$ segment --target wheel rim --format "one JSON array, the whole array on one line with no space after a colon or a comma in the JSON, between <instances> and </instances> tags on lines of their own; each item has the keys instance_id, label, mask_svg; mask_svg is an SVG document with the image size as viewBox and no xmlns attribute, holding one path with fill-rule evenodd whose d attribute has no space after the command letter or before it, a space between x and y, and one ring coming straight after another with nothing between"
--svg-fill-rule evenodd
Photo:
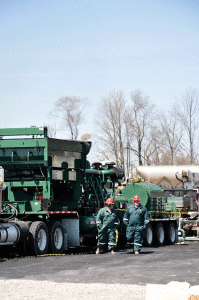
<instances>
[{"instance_id":1,"label":"wheel rim","mask_svg":"<svg viewBox=\"0 0 199 300\"><path fill-rule=\"evenodd\" d=\"M175 229L173 225L170 229L170 239L173 244L175 241Z\"/></svg>"},{"instance_id":2,"label":"wheel rim","mask_svg":"<svg viewBox=\"0 0 199 300\"><path fill-rule=\"evenodd\" d=\"M159 234L159 239L160 243L163 243L164 241L164 230L161 226L159 229L159 232L158 236Z\"/></svg>"},{"instance_id":3,"label":"wheel rim","mask_svg":"<svg viewBox=\"0 0 199 300\"><path fill-rule=\"evenodd\" d=\"M152 229L149 227L148 226L147 233L147 243L150 245L152 242L153 236Z\"/></svg>"},{"instance_id":4,"label":"wheel rim","mask_svg":"<svg viewBox=\"0 0 199 300\"><path fill-rule=\"evenodd\" d=\"M58 227L55 231L54 236L54 244L56 248L57 249L61 249L63 242L63 234L61 229L59 228Z\"/></svg>"},{"instance_id":5,"label":"wheel rim","mask_svg":"<svg viewBox=\"0 0 199 300\"><path fill-rule=\"evenodd\" d=\"M46 248L47 240L47 235L45 230L44 229L40 229L42 230L39 230L37 240L37 244L40 251L42 251Z\"/></svg>"}]
</instances>

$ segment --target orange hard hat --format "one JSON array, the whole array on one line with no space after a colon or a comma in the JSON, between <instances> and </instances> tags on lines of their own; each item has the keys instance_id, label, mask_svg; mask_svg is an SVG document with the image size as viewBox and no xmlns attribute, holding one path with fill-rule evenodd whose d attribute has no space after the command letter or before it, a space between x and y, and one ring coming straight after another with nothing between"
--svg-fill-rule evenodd
<instances>
[{"instance_id":1,"label":"orange hard hat","mask_svg":"<svg viewBox=\"0 0 199 300\"><path fill-rule=\"evenodd\" d=\"M113 198L107 198L105 202L103 202L107 205L114 205L115 204Z\"/></svg>"},{"instance_id":2,"label":"orange hard hat","mask_svg":"<svg viewBox=\"0 0 199 300\"><path fill-rule=\"evenodd\" d=\"M131 199L135 202L140 202L141 200L139 196L137 195L136 195Z\"/></svg>"}]
</instances>

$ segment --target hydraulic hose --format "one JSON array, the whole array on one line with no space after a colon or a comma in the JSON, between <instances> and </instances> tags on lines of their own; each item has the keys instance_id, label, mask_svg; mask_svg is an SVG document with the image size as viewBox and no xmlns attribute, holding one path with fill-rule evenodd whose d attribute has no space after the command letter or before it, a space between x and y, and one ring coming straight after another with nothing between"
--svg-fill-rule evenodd
<instances>
[{"instance_id":1,"label":"hydraulic hose","mask_svg":"<svg viewBox=\"0 0 199 300\"><path fill-rule=\"evenodd\" d=\"M178 171L175 175L176 179L181 182L184 183L183 180L179 179L177 175L178 173Z\"/></svg>"}]
</instances>

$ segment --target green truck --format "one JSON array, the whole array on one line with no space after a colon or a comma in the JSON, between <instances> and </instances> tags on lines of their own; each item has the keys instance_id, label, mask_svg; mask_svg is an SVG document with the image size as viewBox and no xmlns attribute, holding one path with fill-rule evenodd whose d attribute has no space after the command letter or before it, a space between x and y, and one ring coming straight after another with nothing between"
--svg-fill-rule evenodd
<instances>
[{"instance_id":1,"label":"green truck","mask_svg":"<svg viewBox=\"0 0 199 300\"><path fill-rule=\"evenodd\" d=\"M95 217L99 208L103 207L107 192L105 186L108 181L114 187L116 182L124 176L123 170L111 164L109 164L100 169L101 164L94 163L92 168L86 159L91 147L91 142L85 141L64 140L49 138L46 127L32 127L30 128L12 128L0 129L0 134L1 138L0 143L0 173L1 177L0 186L0 246L15 245L20 255L25 254L42 255L48 253L61 253L69 247L73 247L80 246L80 242L87 244L93 242L96 238L97 231Z\"/></svg>"},{"instance_id":2,"label":"green truck","mask_svg":"<svg viewBox=\"0 0 199 300\"><path fill-rule=\"evenodd\" d=\"M123 169L110 162L103 165L97 162L91 165L87 159L91 146L91 142L82 140L78 141L49 138L46 127L32 127L30 128L10 128L0 129L0 248L0 252L3 246L15 246L21 255L43 255L47 253L59 254L71 247L77 247L81 245L91 245L96 243L97 230L96 223L96 216L99 209L103 207L106 198L112 196L115 201L115 205L120 221L120 226L118 230L120 240L125 242L125 229L122 221L125 210L132 202L131 198L136 194L142 197L142 204L146 206L150 215L150 222L146 232L145 245L150 246L155 243L162 246L166 240L170 243L174 243L176 239L177 224L178 220L175 207L164 198L162 189L158 186L139 182L135 182L120 190L118 186L124 175Z\"/></svg>"}]
</instances>

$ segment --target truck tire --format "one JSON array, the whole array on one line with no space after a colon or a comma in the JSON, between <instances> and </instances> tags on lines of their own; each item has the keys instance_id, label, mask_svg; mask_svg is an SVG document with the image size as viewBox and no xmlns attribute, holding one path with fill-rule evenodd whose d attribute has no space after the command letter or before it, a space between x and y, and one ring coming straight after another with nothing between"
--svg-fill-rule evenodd
<instances>
[{"instance_id":1,"label":"truck tire","mask_svg":"<svg viewBox=\"0 0 199 300\"><path fill-rule=\"evenodd\" d=\"M161 246L163 246L165 241L165 231L164 227L162 223L159 223L155 226L154 231L154 236L156 245Z\"/></svg>"},{"instance_id":2,"label":"truck tire","mask_svg":"<svg viewBox=\"0 0 199 300\"><path fill-rule=\"evenodd\" d=\"M166 230L165 235L166 233L166 239L167 243L171 245L175 243L176 241L176 227L174 223L172 222L167 226Z\"/></svg>"},{"instance_id":3,"label":"truck tire","mask_svg":"<svg viewBox=\"0 0 199 300\"><path fill-rule=\"evenodd\" d=\"M29 249L31 254L36 255L43 255L47 253L49 240L48 231L47 227L45 223L41 221L36 221L32 223L29 230L30 234L29 236L28 243Z\"/></svg>"},{"instance_id":4,"label":"truck tire","mask_svg":"<svg viewBox=\"0 0 199 300\"><path fill-rule=\"evenodd\" d=\"M16 221L15 223L18 227L20 231L20 240L17 242L16 247L17 251L20 256L27 256L28 254L27 244L27 240L29 235L29 229L32 223L33 222L27 221Z\"/></svg>"},{"instance_id":5,"label":"truck tire","mask_svg":"<svg viewBox=\"0 0 199 300\"><path fill-rule=\"evenodd\" d=\"M19 241L16 245L16 249L20 257L21 256L27 256L28 254L27 246L27 242L26 240L23 240Z\"/></svg>"},{"instance_id":6,"label":"truck tire","mask_svg":"<svg viewBox=\"0 0 199 300\"><path fill-rule=\"evenodd\" d=\"M58 221L54 221L56 222L50 222L48 226L49 236L49 242L48 253L56 254L60 254L63 253L64 241L64 232L62 224Z\"/></svg>"},{"instance_id":7,"label":"truck tire","mask_svg":"<svg viewBox=\"0 0 199 300\"><path fill-rule=\"evenodd\" d=\"M151 224L148 224L148 225L145 231L144 245L147 247L151 247L152 246L154 237L153 236L153 229Z\"/></svg>"}]
</instances>

